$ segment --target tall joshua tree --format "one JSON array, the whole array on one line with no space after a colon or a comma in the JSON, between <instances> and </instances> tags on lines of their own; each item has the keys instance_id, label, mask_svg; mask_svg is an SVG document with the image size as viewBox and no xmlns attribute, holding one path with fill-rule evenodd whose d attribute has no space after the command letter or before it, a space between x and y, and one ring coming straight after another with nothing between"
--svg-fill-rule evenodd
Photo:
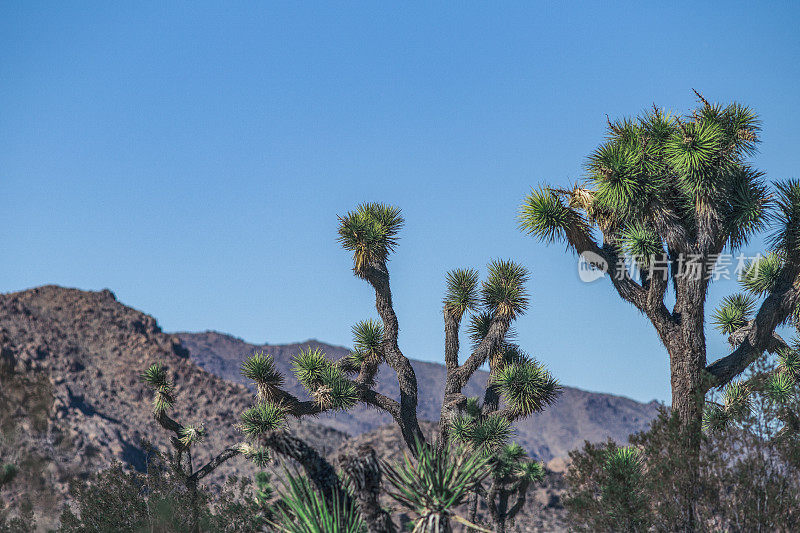
<instances>
[{"instance_id":1,"label":"tall joshua tree","mask_svg":"<svg viewBox=\"0 0 800 533\"><path fill-rule=\"evenodd\" d=\"M611 281L618 295L650 319L669 355L672 392L672 409L679 414L687 433L687 462L690 472L696 472L704 396L711 387L727 384L765 350L773 346L773 330L788 318L800 298L800 186L793 182L766 185L762 174L746 161L755 152L761 125L754 111L736 103L725 106L710 103L698 93L699 105L689 117L674 116L655 107L637 118L609 122L607 139L588 157L586 182L568 189L543 186L530 192L520 209L520 228L547 243L560 241L595 265L612 269ZM775 278L752 321L742 328L736 349L708 365L704 323L706 295L713 278L713 266L722 252L739 250L752 235L770 225L775 229L769 242L779 261ZM685 530L694 529L691 496L679 527ZM639 279L627 268L618 268L627 260L635 264ZM671 309L667 306L667 292L671 286L675 302ZM689 479L686 495L696 485Z\"/></svg>"},{"instance_id":2,"label":"tall joshua tree","mask_svg":"<svg viewBox=\"0 0 800 533\"><path fill-rule=\"evenodd\" d=\"M353 326L354 352L334 362L318 349L305 349L294 356L291 369L313 399L304 401L282 389L283 379L269 354L255 354L243 363L242 373L254 382L257 393L255 405L242 414L240 427L248 440L230 447L198 471L185 469L187 483L194 483L231 457L242 453L263 464L270 450L299 462L324 498L348 498L330 464L308 445L284 430L284 420L335 410L346 410L361 402L389 414L400 429L411 454L418 455L418 443L428 447L417 418L418 384L411 362L398 345L399 322L393 307L388 266L389 255L395 250L404 221L398 208L369 202L339 218L339 243L353 254L353 273L374 288L376 310L381 320L365 320ZM444 302L445 356L447 375L437 449L445 449L450 434L470 408L462 390L474 373L488 361L491 375L482 406L472 413L474 434L469 439L478 446L495 452L506 443L514 421L546 407L558 395L559 385L544 368L508 341L511 323L527 309L529 299L524 286L528 279L527 270L512 261L490 262L488 278L481 283L477 271L462 269L447 274L447 292ZM171 385L162 367L154 365L144 376L155 392L154 417L164 428L176 435L172 440L177 463L186 462L191 446L203 435L200 427L184 426L166 415L174 400ZM375 380L382 363L386 363L397 375L400 392L398 400L375 391ZM459 326L466 312L472 312L470 335L473 341L468 358L459 364ZM380 509L361 509L369 531L382 531L387 517ZM346 462L348 472L359 472L373 479L361 479L352 484L356 487L375 487L378 471ZM378 501L368 494L355 494L362 507Z\"/></svg>"}]
</instances>

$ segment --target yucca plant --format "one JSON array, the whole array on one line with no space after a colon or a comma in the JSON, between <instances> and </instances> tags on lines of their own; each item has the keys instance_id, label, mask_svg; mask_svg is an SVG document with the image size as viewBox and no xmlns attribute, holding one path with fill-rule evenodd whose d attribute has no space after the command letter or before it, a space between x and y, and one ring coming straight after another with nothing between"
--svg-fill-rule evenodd
<instances>
[{"instance_id":1,"label":"yucca plant","mask_svg":"<svg viewBox=\"0 0 800 533\"><path fill-rule=\"evenodd\" d=\"M748 163L759 141L760 121L753 111L739 104L713 105L698 93L699 106L688 116L676 116L656 107L634 119L609 120L607 138L587 159L585 180L568 189L540 186L532 190L519 208L520 229L545 243L561 242L592 264L614 269L609 278L618 295L651 320L671 360L672 408L690 431L684 452L688 471L685 494L696 491L700 437L705 394L713 387L722 387L746 369L754 359L773 344L773 330L791 315L800 296L800 183L791 181L768 187L762 174ZM704 331L705 304L717 259L722 252L740 250L754 235L771 225L770 254L744 271L745 287L764 298L751 321L742 325L751 309L731 306L713 319L729 332L739 325L732 352L709 365ZM691 497L676 530L695 529ZM636 265L635 272L626 268L627 263Z\"/></svg>"},{"instance_id":2,"label":"yucca plant","mask_svg":"<svg viewBox=\"0 0 800 533\"><path fill-rule=\"evenodd\" d=\"M496 532L504 533L508 525L511 525L524 506L529 486L544 480L545 472L542 463L530 459L523 447L515 443L510 443L504 445L491 456L492 473L490 477L491 481L486 499ZM516 498L512 504L512 497Z\"/></svg>"},{"instance_id":3,"label":"yucca plant","mask_svg":"<svg viewBox=\"0 0 800 533\"><path fill-rule=\"evenodd\" d=\"M315 489L306 477L285 470L284 486L279 503L275 507L277 516L271 524L274 530L286 533L366 533L367 529L352 499L339 492L333 492L333 496L328 499L319 491Z\"/></svg>"},{"instance_id":4,"label":"yucca plant","mask_svg":"<svg viewBox=\"0 0 800 533\"><path fill-rule=\"evenodd\" d=\"M418 515L414 528L414 533L446 533L451 531L451 519L479 530L486 531L454 513L454 508L462 504L468 495L491 471L488 457L484 454L476 453L454 447L442 448L434 447L418 442L416 448L416 459L412 459L406 452L402 462L392 465L384 462L382 466L386 479L392 488L388 494L404 507Z\"/></svg>"}]
</instances>

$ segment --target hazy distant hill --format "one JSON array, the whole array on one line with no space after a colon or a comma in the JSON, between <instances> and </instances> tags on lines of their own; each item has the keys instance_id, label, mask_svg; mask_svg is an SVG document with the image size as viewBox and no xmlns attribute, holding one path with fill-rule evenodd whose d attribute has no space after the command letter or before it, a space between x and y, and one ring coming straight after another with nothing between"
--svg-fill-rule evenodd
<instances>
[{"instance_id":1,"label":"hazy distant hill","mask_svg":"<svg viewBox=\"0 0 800 533\"><path fill-rule=\"evenodd\" d=\"M627 398L606 394L589 392L566 386L556 405L519 423L516 440L543 460L566 456L569 451L582 445L584 440L599 441L610 437L621 442L626 441L629 434L644 429L656 415L658 402L644 404ZM290 358L302 348L308 346L320 348L336 360L350 352L347 348L329 345L313 340L297 344L279 345L253 345L228 335L209 331L202 333L176 333L183 345L188 349L192 359L208 371L233 381L244 382L239 370L242 359L255 351L263 350L273 355L279 368L286 377L287 386L294 394L305 395L305 391L290 372ZM438 421L446 373L444 365L419 361L411 361L418 379L419 399L419 417L424 420ZM375 429L391 422L390 416L362 406L345 413L325 414L318 419L320 423L355 435ZM377 389L384 394L398 399L399 392L395 373L384 364L379 372ZM489 373L480 371L474 376L465 390L466 396L476 396L485 384Z\"/></svg>"}]
</instances>

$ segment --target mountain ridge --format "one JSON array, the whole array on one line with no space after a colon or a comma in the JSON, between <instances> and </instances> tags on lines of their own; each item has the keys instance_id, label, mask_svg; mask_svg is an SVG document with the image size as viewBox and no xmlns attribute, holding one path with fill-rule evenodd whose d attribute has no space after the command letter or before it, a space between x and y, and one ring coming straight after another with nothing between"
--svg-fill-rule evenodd
<instances>
[{"instance_id":1,"label":"mountain ridge","mask_svg":"<svg viewBox=\"0 0 800 533\"><path fill-rule=\"evenodd\" d=\"M619 442L626 442L629 434L645 429L656 415L660 404L656 401L642 403L622 396L588 391L564 385L564 390L556 404L524 420L518 421L516 440L538 458L549 461L557 457L565 457L569 451L582 445L585 440L596 442L611 438ZM278 368L286 378L286 386L289 391L302 398L307 398L307 393L294 377L290 365L291 356L303 348L318 348L334 359L344 357L351 351L347 348L328 344L315 339L289 344L251 344L238 337L212 330L197 333L183 332L174 333L189 352L191 358L203 368L232 381L246 383L239 371L241 360L257 351L265 351L274 356ZM443 364L411 359L417 377L419 394L418 416L421 420L438 421L446 371ZM317 420L322 424L356 436L392 423L391 417L362 405L343 413L324 413ZM399 398L396 376L391 368L383 364L376 380L376 390L393 398ZM463 390L467 396L481 395L488 378L488 372L478 371Z\"/></svg>"}]
</instances>

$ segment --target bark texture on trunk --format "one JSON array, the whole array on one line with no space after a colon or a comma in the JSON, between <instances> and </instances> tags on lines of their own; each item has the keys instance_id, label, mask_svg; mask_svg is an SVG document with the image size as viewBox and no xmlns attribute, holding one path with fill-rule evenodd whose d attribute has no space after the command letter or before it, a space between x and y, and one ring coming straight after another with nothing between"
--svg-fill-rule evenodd
<instances>
[{"instance_id":1,"label":"bark texture on trunk","mask_svg":"<svg viewBox=\"0 0 800 533\"><path fill-rule=\"evenodd\" d=\"M362 517L367 526L368 533L395 533L397 529L391 519L390 514L381 507L379 500L382 476L378 460L374 449L366 445L360 445L356 455L340 455L339 462L343 471L350 479L352 489Z\"/></svg>"}]
</instances>

